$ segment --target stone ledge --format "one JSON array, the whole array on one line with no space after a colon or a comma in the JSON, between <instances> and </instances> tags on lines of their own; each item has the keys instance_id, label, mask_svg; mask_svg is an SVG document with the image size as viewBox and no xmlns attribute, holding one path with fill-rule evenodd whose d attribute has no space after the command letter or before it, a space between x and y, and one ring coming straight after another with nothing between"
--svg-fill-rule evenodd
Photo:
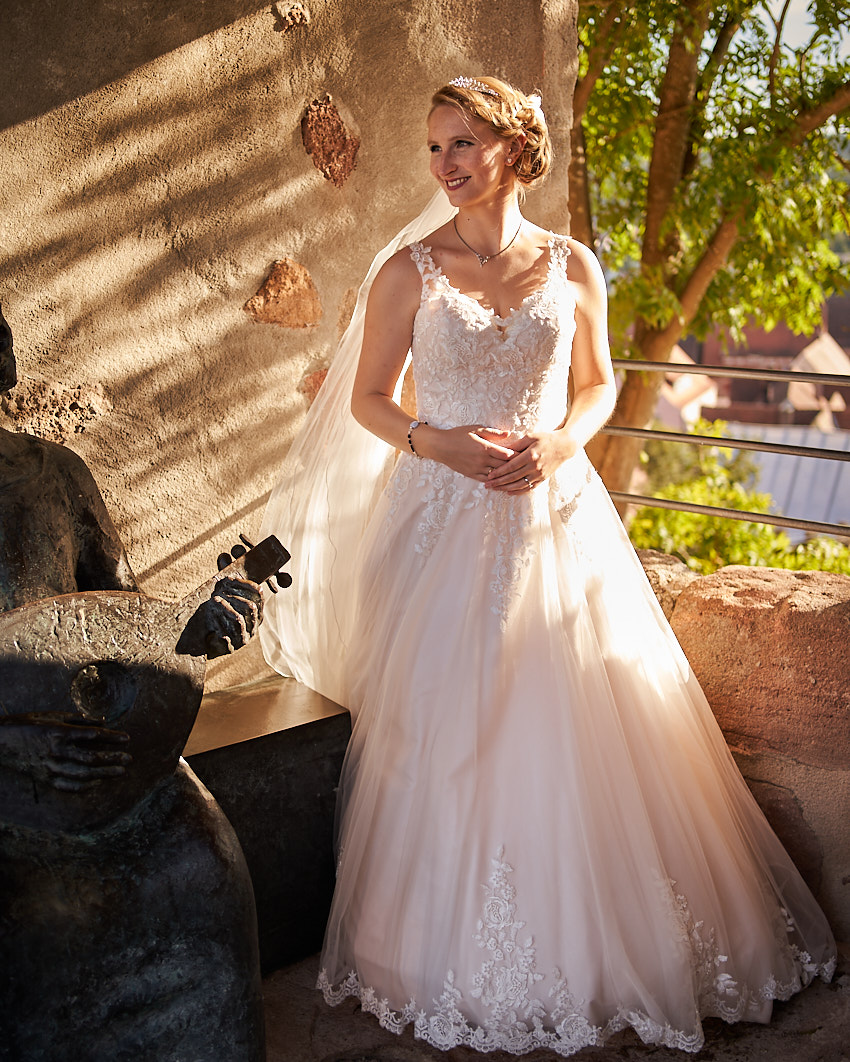
<instances>
[{"instance_id":1,"label":"stone ledge","mask_svg":"<svg viewBox=\"0 0 850 1062\"><path fill-rule=\"evenodd\" d=\"M266 972L316 952L321 946L334 883L333 833L336 787L351 727L348 711L290 679L277 676L206 695L184 753L193 770L214 795L239 837L253 882L257 908L261 963Z\"/></svg>"},{"instance_id":2,"label":"stone ledge","mask_svg":"<svg viewBox=\"0 0 850 1062\"><path fill-rule=\"evenodd\" d=\"M679 595L672 613L672 626L730 742L749 751L775 751L815 767L845 768L850 760L850 661L847 650L850 639L850 578L820 571L800 572L730 566L688 584Z\"/></svg>"},{"instance_id":3,"label":"stone ledge","mask_svg":"<svg viewBox=\"0 0 850 1062\"><path fill-rule=\"evenodd\" d=\"M271 736L296 727L341 715L348 717L347 710L291 678L275 675L260 680L205 694L194 725L183 753L187 758L243 742Z\"/></svg>"}]
</instances>

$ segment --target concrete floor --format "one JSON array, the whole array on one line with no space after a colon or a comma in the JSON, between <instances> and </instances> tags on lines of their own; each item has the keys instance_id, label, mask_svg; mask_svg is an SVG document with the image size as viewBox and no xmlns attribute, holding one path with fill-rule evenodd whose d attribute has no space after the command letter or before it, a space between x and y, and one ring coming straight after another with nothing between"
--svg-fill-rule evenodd
<instances>
[{"instance_id":1,"label":"concrete floor","mask_svg":"<svg viewBox=\"0 0 850 1062\"><path fill-rule=\"evenodd\" d=\"M472 1062L486 1058L487 1062L513 1062L513 1057L499 1052L483 1056L464 1047L444 1053L413 1039L409 1029L399 1037L382 1029L373 1017L363 1014L352 999L336 1008L328 1007L314 987L318 968L317 955L269 975L263 984L266 1003L268 1062ZM705 1022L706 1044L697 1056L698 1062L850 1062L850 954L845 950L834 980L829 986L818 981L788 1002L776 1005L770 1026L746 1024L728 1025L713 1018ZM682 1062L689 1056L673 1050L642 1045L633 1033L620 1033L603 1048L587 1048L572 1057L580 1062ZM545 1050L523 1057L529 1062L557 1062L558 1056Z\"/></svg>"}]
</instances>

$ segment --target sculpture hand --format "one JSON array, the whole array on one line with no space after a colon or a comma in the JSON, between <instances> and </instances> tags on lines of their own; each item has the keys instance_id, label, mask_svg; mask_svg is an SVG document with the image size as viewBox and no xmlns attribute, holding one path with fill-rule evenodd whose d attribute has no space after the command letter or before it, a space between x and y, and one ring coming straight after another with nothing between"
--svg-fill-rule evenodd
<instances>
[{"instance_id":1,"label":"sculpture hand","mask_svg":"<svg viewBox=\"0 0 850 1062\"><path fill-rule=\"evenodd\" d=\"M33 714L5 718L0 725L0 764L46 782L58 790L79 791L89 789L110 778L124 775L133 756L123 750L129 739L127 733L76 721L74 716L60 714L42 718Z\"/></svg>"},{"instance_id":2,"label":"sculpture hand","mask_svg":"<svg viewBox=\"0 0 850 1062\"><path fill-rule=\"evenodd\" d=\"M239 534L241 542L234 545L228 553L220 553L217 560L219 571L228 566L232 561L244 556L249 550L254 548L254 544L243 533ZM281 569L264 581L270 591L276 594L280 588L288 588L292 583L292 576L287 572ZM287 559L290 559L287 552Z\"/></svg>"},{"instance_id":3,"label":"sculpture hand","mask_svg":"<svg viewBox=\"0 0 850 1062\"><path fill-rule=\"evenodd\" d=\"M246 644L256 631L262 619L262 599L258 585L245 579L224 578L217 583L205 608L206 644L208 658L214 658L234 652Z\"/></svg>"}]
</instances>

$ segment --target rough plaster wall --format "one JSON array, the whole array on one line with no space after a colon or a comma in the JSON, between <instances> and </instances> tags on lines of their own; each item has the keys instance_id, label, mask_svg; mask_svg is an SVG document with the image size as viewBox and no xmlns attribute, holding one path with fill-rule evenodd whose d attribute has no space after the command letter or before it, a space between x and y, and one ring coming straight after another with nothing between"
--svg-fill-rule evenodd
<instances>
[{"instance_id":1,"label":"rough plaster wall","mask_svg":"<svg viewBox=\"0 0 850 1062\"><path fill-rule=\"evenodd\" d=\"M5 82L0 107L0 144L5 164L0 206L0 299L14 332L24 401L0 414L8 427L37 431L47 421L64 435L91 466L147 592L179 597L211 573L218 551L257 527L280 461L307 407L311 374L329 363L343 310L374 252L432 192L422 141L429 93L452 75L491 72L542 92L560 160L545 187L528 198L529 215L559 230L566 227L567 130L576 56L573 0L309 0L261 5L247 0L61 0L3 0ZM315 285L323 313L318 323L301 329L256 323L244 309L275 263L286 258L304 267ZM322 175L303 149L301 123L308 105L330 94L350 134L360 140L354 169L340 188ZM248 678L263 667L254 646L211 671L211 686ZM99 396L96 416L80 417L62 397L75 387Z\"/></svg>"}]
</instances>

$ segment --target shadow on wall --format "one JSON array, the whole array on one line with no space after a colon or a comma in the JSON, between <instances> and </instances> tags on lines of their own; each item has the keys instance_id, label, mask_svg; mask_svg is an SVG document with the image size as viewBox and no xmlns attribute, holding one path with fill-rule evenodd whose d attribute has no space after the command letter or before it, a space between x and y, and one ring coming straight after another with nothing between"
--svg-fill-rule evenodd
<instances>
[{"instance_id":1,"label":"shadow on wall","mask_svg":"<svg viewBox=\"0 0 850 1062\"><path fill-rule=\"evenodd\" d=\"M278 386L280 364L293 356L304 359L305 331L254 324L242 308L282 246L296 252L305 235L289 228L317 195L315 170L302 146L299 125L287 122L278 139L251 141L257 99L282 78L279 65L268 61L243 74L234 69L202 95L183 83L152 84L152 95L131 111L127 97L118 92L113 106L98 116L95 142L86 150L68 134L76 165L63 186L40 187L41 171L26 172L18 198L41 202L45 224L29 233L20 254L7 256L5 270L10 277L49 277L51 290L85 292L54 308L42 297L40 349L27 351L27 336L19 325L25 372L30 359L72 361L78 374L102 379L113 408L107 423L93 426L88 437L99 442L98 465L115 468L129 499L153 499L163 512L187 510L186 527L210 529L139 573L146 578L237 521L238 514L216 524L208 503L211 493L223 501L223 509L238 508L240 483L269 484L281 460L281 425L304 415L304 398ZM114 513L134 557L162 556L156 540L175 526L128 519ZM261 509L267 494L239 511L246 517ZM187 481L194 484L198 509L184 493ZM107 372L98 362L105 351L113 358ZM310 237L320 243L322 223L311 228ZM333 306L325 316L335 323ZM187 541L182 527L175 537Z\"/></svg>"},{"instance_id":2,"label":"shadow on wall","mask_svg":"<svg viewBox=\"0 0 850 1062\"><path fill-rule=\"evenodd\" d=\"M2 17L4 41L4 76L7 84L27 85L27 91L6 93L1 110L2 129L37 116L122 77L139 66L269 5L253 0L134 0L132 4L117 4L112 0L49 0L34 6L30 0L4 0Z\"/></svg>"},{"instance_id":3,"label":"shadow on wall","mask_svg":"<svg viewBox=\"0 0 850 1062\"><path fill-rule=\"evenodd\" d=\"M281 459L307 406L300 384L332 358L341 308L377 249L432 193L422 135L429 88L442 78L480 65L540 89L546 4L534 0L517 25L514 0L415 0L318 3L311 21L299 0L90 0L48 0L36 9L26 0L8 0L2 4L8 92L0 100L0 137L7 165L0 209L0 292L15 333L24 381L103 389L105 413L69 440L91 465L146 592L173 596L199 581L239 531L255 531ZM324 313L310 328L255 323L243 309L267 276L271 263L284 257L302 267L315 283ZM301 140L304 111L332 95L348 132L361 141L356 170L341 188L323 177ZM549 184L543 207L560 210L556 184ZM510 25L518 34L507 58L504 29ZM388 151L394 171L387 181Z\"/></svg>"}]
</instances>

